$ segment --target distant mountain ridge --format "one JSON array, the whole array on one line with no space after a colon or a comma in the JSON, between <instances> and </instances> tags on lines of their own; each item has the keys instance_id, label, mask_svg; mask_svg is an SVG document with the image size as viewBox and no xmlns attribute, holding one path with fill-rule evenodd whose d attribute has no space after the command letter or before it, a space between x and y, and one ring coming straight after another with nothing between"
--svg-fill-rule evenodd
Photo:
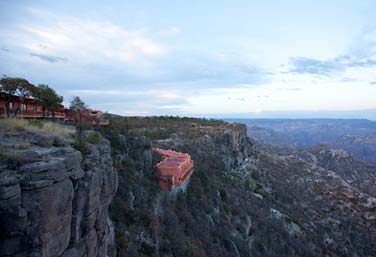
<instances>
[{"instance_id":1,"label":"distant mountain ridge","mask_svg":"<svg viewBox=\"0 0 376 257\"><path fill-rule=\"evenodd\" d=\"M334 149L343 149L358 158L372 162L376 162L376 122L364 119L226 119L230 122L239 122L247 125L248 131L248 136L254 138L262 143L276 146L294 148L305 148L320 144L325 144Z\"/></svg>"},{"instance_id":2,"label":"distant mountain ridge","mask_svg":"<svg viewBox=\"0 0 376 257\"><path fill-rule=\"evenodd\" d=\"M376 132L371 134L358 136L350 135L346 135L341 137L333 143L330 146L336 149L344 149L348 151L355 156L372 162L376 163Z\"/></svg>"}]
</instances>

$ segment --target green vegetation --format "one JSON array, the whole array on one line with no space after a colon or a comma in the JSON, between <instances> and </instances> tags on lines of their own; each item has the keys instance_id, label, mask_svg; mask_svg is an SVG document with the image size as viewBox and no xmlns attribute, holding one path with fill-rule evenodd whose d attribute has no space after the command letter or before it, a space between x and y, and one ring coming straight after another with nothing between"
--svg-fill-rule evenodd
<instances>
[{"instance_id":1,"label":"green vegetation","mask_svg":"<svg viewBox=\"0 0 376 257\"><path fill-rule=\"evenodd\" d=\"M110 125L106 129L106 134L110 131L129 136L144 136L153 140L166 139L171 137L171 135L175 133L182 134L191 139L196 138L201 135L198 129L191 129L193 128L209 126L216 126L226 124L222 120L210 119L202 119L183 117L182 118L173 116L161 116L159 117L147 117L143 118L137 117L128 117L110 118Z\"/></svg>"},{"instance_id":2,"label":"green vegetation","mask_svg":"<svg viewBox=\"0 0 376 257\"><path fill-rule=\"evenodd\" d=\"M82 125L83 112L88 109L88 107L85 102L83 102L79 96L74 96L70 103L70 107L69 107L72 111L77 113L79 117L79 121L77 125L77 129L81 134L82 128L83 130Z\"/></svg>"},{"instance_id":3,"label":"green vegetation","mask_svg":"<svg viewBox=\"0 0 376 257\"><path fill-rule=\"evenodd\" d=\"M210 186L209 179L206 173L205 172L205 171L198 169L196 169L195 174L198 177L205 188L208 188Z\"/></svg>"},{"instance_id":4,"label":"green vegetation","mask_svg":"<svg viewBox=\"0 0 376 257\"><path fill-rule=\"evenodd\" d=\"M140 252L146 256L151 256L155 251L155 247L152 245L147 244L149 243L143 242L141 245L141 247Z\"/></svg>"},{"instance_id":5,"label":"green vegetation","mask_svg":"<svg viewBox=\"0 0 376 257\"><path fill-rule=\"evenodd\" d=\"M42 110L44 111L48 110L52 112L52 117L54 120L55 116L55 113L63 101L63 97L58 95L55 90L50 87L47 85L43 84L39 84L35 91L34 95L33 96L37 98L40 102L42 106Z\"/></svg>"},{"instance_id":6,"label":"green vegetation","mask_svg":"<svg viewBox=\"0 0 376 257\"><path fill-rule=\"evenodd\" d=\"M12 168L10 169L15 169L22 165L24 162L21 155L20 155L19 151L15 150L8 151L10 150L5 151L2 149L0 149L0 163L6 163L8 167Z\"/></svg>"},{"instance_id":7,"label":"green vegetation","mask_svg":"<svg viewBox=\"0 0 376 257\"><path fill-rule=\"evenodd\" d=\"M80 134L75 135L77 136L76 140L72 145L72 147L79 151L84 155L89 155L91 152L89 146L86 144L98 144L102 138L101 134L98 132L94 131L89 134L90 135L84 136Z\"/></svg>"},{"instance_id":8,"label":"green vegetation","mask_svg":"<svg viewBox=\"0 0 376 257\"><path fill-rule=\"evenodd\" d=\"M92 144L96 144L99 143L100 139L102 138L101 134L95 131L96 132L93 132L88 136L85 138L85 141Z\"/></svg>"},{"instance_id":9,"label":"green vegetation","mask_svg":"<svg viewBox=\"0 0 376 257\"><path fill-rule=\"evenodd\" d=\"M119 251L123 249L127 248L127 246L128 246L130 242L127 236L125 235L123 235L117 238L117 251Z\"/></svg>"},{"instance_id":10,"label":"green vegetation","mask_svg":"<svg viewBox=\"0 0 376 257\"><path fill-rule=\"evenodd\" d=\"M225 162L237 157L231 144L223 132L231 126L222 121L165 116L140 118L135 117L119 118L112 117L110 125L104 128L96 128L111 142L114 165L119 172L119 188L110 208L110 213L116 229L115 233L118 241L118 256L157 256L156 252L161 256L232 256L234 245L241 256L277 256L281 256L279 244L291 240L279 223L269 217L268 208L275 203L263 187L261 174L252 173L245 178L236 173L226 172ZM195 169L186 192L174 196L160 189L157 181L153 176L153 165L160 160L160 156L152 152L152 164L150 164L150 146L170 147L190 154L195 162ZM306 256L304 248L299 247L295 250L282 252L282 256ZM253 238L253 245L250 253L249 242L243 238ZM266 240L270 234L279 236L274 240ZM299 245L303 240L294 238L294 244ZM262 194L265 199L255 196L255 192ZM139 240L141 233L146 240Z\"/></svg>"},{"instance_id":11,"label":"green vegetation","mask_svg":"<svg viewBox=\"0 0 376 257\"><path fill-rule=\"evenodd\" d=\"M90 150L87 145L87 143L85 139L81 137L79 137L72 145L72 147L79 151L84 155L86 155L90 154Z\"/></svg>"},{"instance_id":12,"label":"green vegetation","mask_svg":"<svg viewBox=\"0 0 376 257\"><path fill-rule=\"evenodd\" d=\"M87 109L88 108L86 104L86 103L83 102L79 96L75 96L75 98L74 96L70 103L70 109L76 111L81 112Z\"/></svg>"}]
</instances>

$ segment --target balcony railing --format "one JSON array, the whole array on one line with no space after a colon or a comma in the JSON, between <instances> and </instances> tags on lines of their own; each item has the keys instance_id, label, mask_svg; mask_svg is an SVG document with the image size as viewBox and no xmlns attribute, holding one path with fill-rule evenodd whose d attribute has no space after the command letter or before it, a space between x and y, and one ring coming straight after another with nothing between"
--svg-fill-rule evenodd
<instances>
[{"instance_id":1,"label":"balcony railing","mask_svg":"<svg viewBox=\"0 0 376 257\"><path fill-rule=\"evenodd\" d=\"M47 112L42 111L26 110L21 110L19 114L20 117L41 118L45 117L46 118L52 118L52 112L50 111L45 111ZM55 112L55 118L63 118L65 117L65 113L63 112Z\"/></svg>"},{"instance_id":2,"label":"balcony railing","mask_svg":"<svg viewBox=\"0 0 376 257\"><path fill-rule=\"evenodd\" d=\"M41 119L43 118L48 119L52 119L52 112L50 111L46 112L48 111L26 110L20 110L17 115L16 117L18 118L37 119ZM109 120L103 118L102 116L94 118L87 116L83 116L81 122L87 124L94 126L106 126L109 124ZM59 119L62 120L62 119L67 122L77 122L80 120L78 114L75 114L71 112L66 113L66 112L57 111L54 114L55 119ZM5 108L0 108L0 118L6 118L7 116ZM14 110L11 110L10 115L12 118L14 114Z\"/></svg>"},{"instance_id":3,"label":"balcony railing","mask_svg":"<svg viewBox=\"0 0 376 257\"><path fill-rule=\"evenodd\" d=\"M26 118L52 118L52 112L37 111L31 110L20 110L18 114L17 113L17 117ZM65 113L63 112L55 112L55 118L60 119L65 118ZM6 115L6 111L4 108L0 108L0 115L3 117L7 116ZM11 111L10 115L12 116L13 115L15 110L11 110Z\"/></svg>"}]
</instances>

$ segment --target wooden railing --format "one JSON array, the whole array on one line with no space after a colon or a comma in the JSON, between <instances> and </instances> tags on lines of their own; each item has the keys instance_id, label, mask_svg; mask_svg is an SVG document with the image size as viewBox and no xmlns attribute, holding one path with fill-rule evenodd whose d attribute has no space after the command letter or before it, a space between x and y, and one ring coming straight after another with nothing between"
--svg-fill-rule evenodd
<instances>
[{"instance_id":1,"label":"wooden railing","mask_svg":"<svg viewBox=\"0 0 376 257\"><path fill-rule=\"evenodd\" d=\"M17 115L16 117L18 118L37 119L41 119L43 118L48 119L52 119L52 112L50 111L25 110L20 110ZM95 126L106 126L109 124L109 120L107 120L102 117L98 117L94 118L90 116L84 115L82 115L82 119L81 122L87 124ZM54 113L55 120L56 119L58 119L63 120L67 122L78 122L79 120L79 115L72 112L67 112L67 113L59 111L58 111ZM6 118L7 116L5 108L0 108L0 118ZM12 118L14 114L14 110L11 110L10 115Z\"/></svg>"},{"instance_id":2,"label":"wooden railing","mask_svg":"<svg viewBox=\"0 0 376 257\"><path fill-rule=\"evenodd\" d=\"M28 118L52 118L52 112L50 111L45 111L47 112L42 111L26 110L21 110L18 116ZM65 118L65 113L63 112L55 112L55 118L59 119L64 118Z\"/></svg>"},{"instance_id":3,"label":"wooden railing","mask_svg":"<svg viewBox=\"0 0 376 257\"><path fill-rule=\"evenodd\" d=\"M52 113L50 110L49 112L29 110L20 110L18 114L17 113L17 117L24 118L37 118L35 119L44 118L52 118ZM65 117L65 113L63 112L55 112L55 118L58 119L64 119ZM6 117L6 111L4 108L0 108L0 116L2 117ZM11 110L10 116L13 116L15 110Z\"/></svg>"}]
</instances>

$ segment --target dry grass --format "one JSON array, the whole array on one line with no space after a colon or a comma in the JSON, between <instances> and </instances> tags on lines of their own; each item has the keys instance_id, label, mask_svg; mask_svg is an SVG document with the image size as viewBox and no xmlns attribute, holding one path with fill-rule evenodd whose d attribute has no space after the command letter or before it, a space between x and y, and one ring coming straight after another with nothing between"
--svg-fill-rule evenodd
<instances>
[{"instance_id":1,"label":"dry grass","mask_svg":"<svg viewBox=\"0 0 376 257\"><path fill-rule=\"evenodd\" d=\"M52 134L62 139L66 138L70 136L75 133L74 129L68 127L61 124L50 122L44 122L41 128L40 128L42 132L46 132L47 133Z\"/></svg>"},{"instance_id":2,"label":"dry grass","mask_svg":"<svg viewBox=\"0 0 376 257\"><path fill-rule=\"evenodd\" d=\"M31 122L27 120L21 119L15 119L9 118L11 119L0 119L0 129L9 132L28 131L33 132L37 132L51 134L61 139L69 137L75 132L73 129L58 123L54 123L49 121L43 121L37 124Z\"/></svg>"},{"instance_id":3,"label":"dry grass","mask_svg":"<svg viewBox=\"0 0 376 257\"><path fill-rule=\"evenodd\" d=\"M4 130L8 132L27 131L34 129L34 125L33 127L27 120L18 119L14 119L8 118L10 119L1 119L0 122L0 129Z\"/></svg>"}]
</instances>

